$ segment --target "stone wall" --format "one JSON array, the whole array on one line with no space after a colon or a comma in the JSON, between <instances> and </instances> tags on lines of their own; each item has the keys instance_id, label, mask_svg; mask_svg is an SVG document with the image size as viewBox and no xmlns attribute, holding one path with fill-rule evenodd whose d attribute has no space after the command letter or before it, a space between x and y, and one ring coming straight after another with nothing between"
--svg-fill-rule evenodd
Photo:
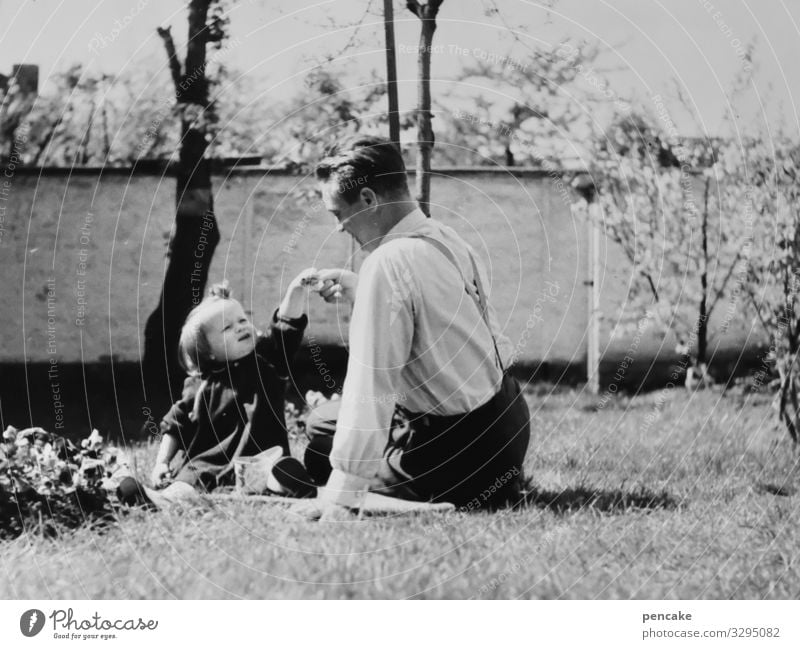
<instances>
[{"instance_id":1,"label":"stone wall","mask_svg":"<svg viewBox=\"0 0 800 649\"><path fill-rule=\"evenodd\" d=\"M42 362L54 356L64 362L92 362L111 357L121 361L139 361L141 352L141 329L159 294L167 243L174 212L174 179L155 175L83 170L72 173L28 173L15 176L8 199L0 254L6 277L2 290L0 362ZM567 203L572 197L555 188L556 179L534 171L513 176L473 171L439 172L433 181L434 216L458 229L476 248L490 268L491 299L521 360L577 361L585 354L586 304L586 226L574 219ZM312 181L297 176L248 170L214 178L215 205L222 237L210 272L213 279L227 278L258 323L266 321L292 277L305 266L328 267L360 264L362 254L354 254L349 236L334 232L334 219L314 197L301 203L296 195L314 187ZM348 312L315 300L310 306L310 336L325 344L342 344L346 337Z\"/></svg>"}]
</instances>

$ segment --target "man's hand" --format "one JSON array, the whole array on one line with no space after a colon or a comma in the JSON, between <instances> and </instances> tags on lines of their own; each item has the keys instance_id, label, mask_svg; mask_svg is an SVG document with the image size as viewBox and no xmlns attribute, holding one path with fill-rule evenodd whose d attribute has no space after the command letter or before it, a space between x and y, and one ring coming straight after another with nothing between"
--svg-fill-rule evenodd
<instances>
[{"instance_id":1,"label":"man's hand","mask_svg":"<svg viewBox=\"0 0 800 649\"><path fill-rule=\"evenodd\" d=\"M358 275L351 271L344 269L323 269L318 272L318 278L321 284L318 292L326 302L331 303L345 301L353 304L355 297L355 293L358 280Z\"/></svg>"},{"instance_id":2,"label":"man's hand","mask_svg":"<svg viewBox=\"0 0 800 649\"><path fill-rule=\"evenodd\" d=\"M353 510L330 502L323 501L319 498L311 500L304 500L292 506L289 511L293 514L311 521L330 522L343 522L356 520L357 516Z\"/></svg>"},{"instance_id":3,"label":"man's hand","mask_svg":"<svg viewBox=\"0 0 800 649\"><path fill-rule=\"evenodd\" d=\"M154 467L151 474L151 482L155 488L160 488L168 483L171 476L171 471L167 463L163 462L158 462Z\"/></svg>"},{"instance_id":4,"label":"man's hand","mask_svg":"<svg viewBox=\"0 0 800 649\"><path fill-rule=\"evenodd\" d=\"M292 507L291 512L309 520L318 520L324 522L343 522L357 519L356 512L363 502L366 495L366 485L363 491L344 490L342 482L347 480L345 474L340 471L334 470L326 486L318 488L318 497L313 500L307 500ZM333 482L333 489L328 487Z\"/></svg>"}]
</instances>

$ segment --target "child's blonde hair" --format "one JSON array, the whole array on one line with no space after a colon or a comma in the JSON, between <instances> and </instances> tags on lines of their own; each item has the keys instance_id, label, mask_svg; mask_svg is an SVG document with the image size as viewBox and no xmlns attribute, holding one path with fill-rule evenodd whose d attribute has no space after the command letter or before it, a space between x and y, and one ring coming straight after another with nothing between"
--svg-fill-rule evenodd
<instances>
[{"instance_id":1,"label":"child's blonde hair","mask_svg":"<svg viewBox=\"0 0 800 649\"><path fill-rule=\"evenodd\" d=\"M189 313L182 328L179 341L179 360L181 365L190 376L199 376L205 373L210 369L213 361L206 333L203 326L209 306L213 305L225 300L236 301L232 298L229 284L225 281L211 286L207 296L196 306Z\"/></svg>"}]
</instances>

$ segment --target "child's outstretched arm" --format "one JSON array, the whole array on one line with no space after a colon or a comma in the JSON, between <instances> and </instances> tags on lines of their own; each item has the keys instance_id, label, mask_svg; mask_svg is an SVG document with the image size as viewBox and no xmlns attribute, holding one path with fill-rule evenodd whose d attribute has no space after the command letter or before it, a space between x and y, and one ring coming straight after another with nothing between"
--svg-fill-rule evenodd
<instances>
[{"instance_id":1,"label":"child's outstretched arm","mask_svg":"<svg viewBox=\"0 0 800 649\"><path fill-rule=\"evenodd\" d=\"M278 318L289 319L296 319L302 317L305 313L305 306L307 293L311 290L315 290L319 282L319 275L317 269L313 268L307 268L299 273L290 283L283 300L278 310Z\"/></svg>"},{"instance_id":2,"label":"child's outstretched arm","mask_svg":"<svg viewBox=\"0 0 800 649\"><path fill-rule=\"evenodd\" d=\"M300 346L308 320L305 314L306 298L308 292L315 289L319 283L316 269L308 268L301 272L292 280L280 305L274 314L270 328L269 335L264 339L259 351L267 357L280 376L285 377L289 376L289 364Z\"/></svg>"}]
</instances>

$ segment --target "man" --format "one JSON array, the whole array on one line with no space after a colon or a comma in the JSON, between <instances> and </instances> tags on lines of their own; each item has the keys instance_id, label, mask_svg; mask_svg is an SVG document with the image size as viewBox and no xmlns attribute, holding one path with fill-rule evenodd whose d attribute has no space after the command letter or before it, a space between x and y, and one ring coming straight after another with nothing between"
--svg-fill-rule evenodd
<instances>
[{"instance_id":1,"label":"man","mask_svg":"<svg viewBox=\"0 0 800 649\"><path fill-rule=\"evenodd\" d=\"M485 300L485 273L473 250L450 228L424 215L410 196L401 152L390 141L370 136L358 136L332 149L316 170L326 208L338 219L340 229L351 234L368 254L358 275L343 269L320 271L321 294L327 301L352 300L353 310L349 334L349 361L341 399L312 414L307 426L313 437L305 456L309 471L327 481L322 501L356 509L368 489L417 501L449 502L467 509L501 506L520 498L523 462L529 439L529 413L517 382L503 370L511 344L501 335L494 312ZM408 425L392 427L396 407L404 414Z\"/></svg>"}]
</instances>

